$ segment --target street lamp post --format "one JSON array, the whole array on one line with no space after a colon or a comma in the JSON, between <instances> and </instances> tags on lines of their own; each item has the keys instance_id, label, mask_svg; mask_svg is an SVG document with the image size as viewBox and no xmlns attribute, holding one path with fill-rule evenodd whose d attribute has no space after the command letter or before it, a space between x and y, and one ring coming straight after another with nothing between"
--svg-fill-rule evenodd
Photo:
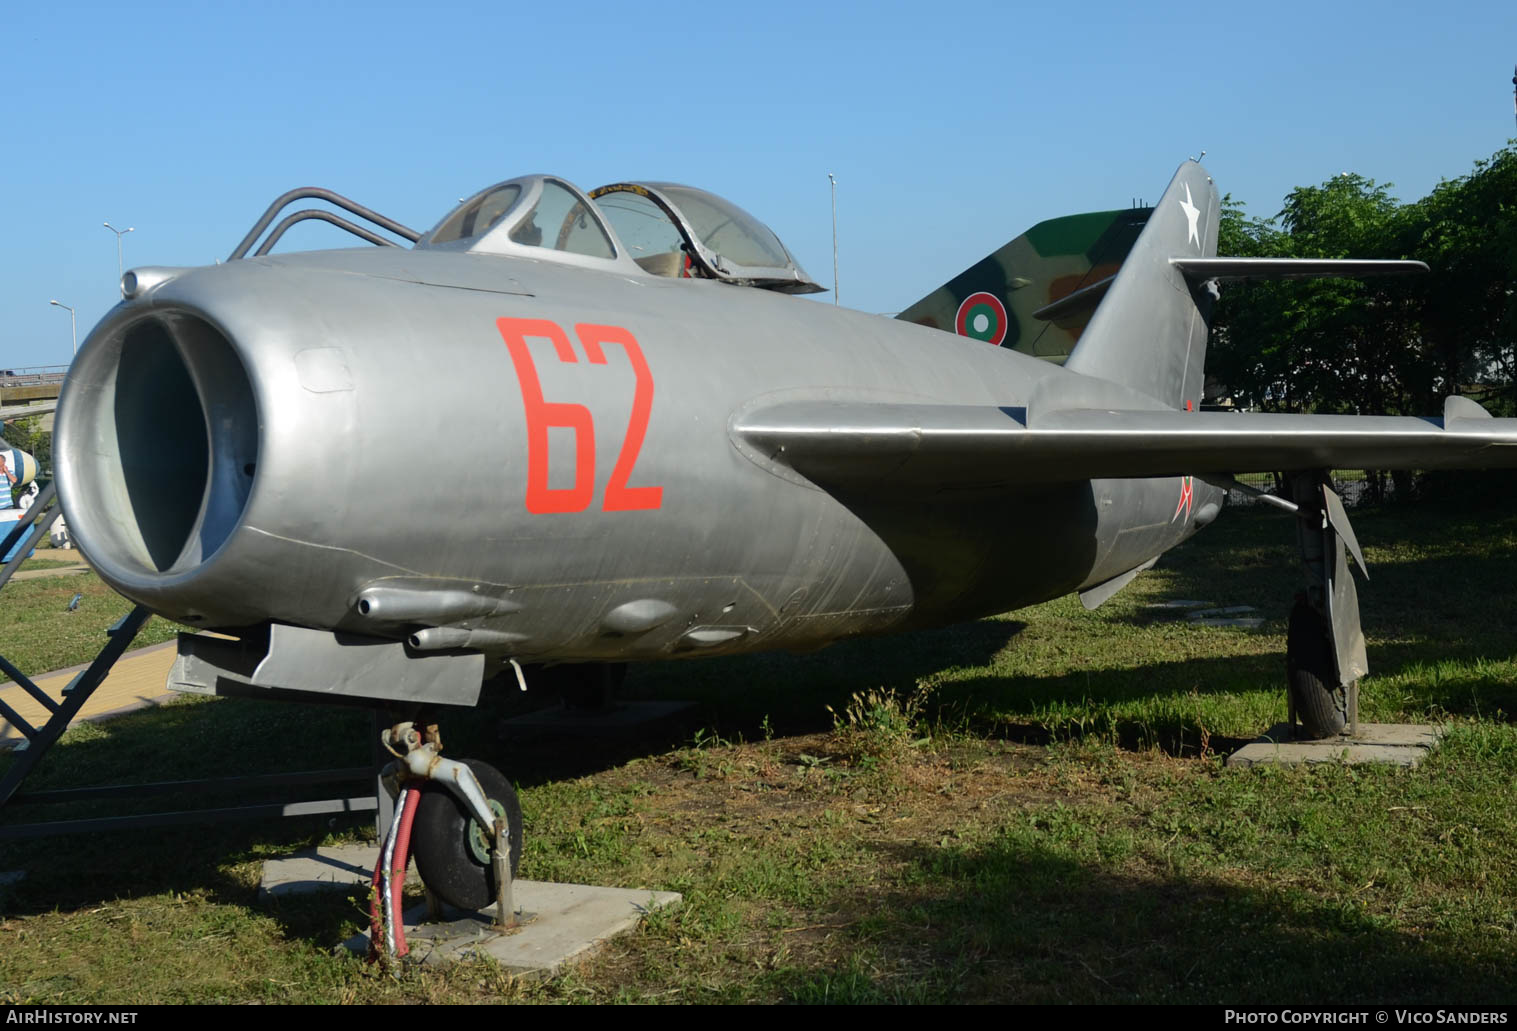
<instances>
[{"instance_id":1,"label":"street lamp post","mask_svg":"<svg viewBox=\"0 0 1517 1031\"><path fill-rule=\"evenodd\" d=\"M831 187L832 209L832 224L834 271L834 304L839 305L837 242L836 197L836 181L833 174L829 172L828 176Z\"/></svg>"},{"instance_id":2,"label":"street lamp post","mask_svg":"<svg viewBox=\"0 0 1517 1031\"><path fill-rule=\"evenodd\" d=\"M134 227L130 227L125 230L117 230L108 222L104 222L103 226L116 234L118 254L118 284L124 272L122 254L122 237L127 233L134 231Z\"/></svg>"},{"instance_id":3,"label":"street lamp post","mask_svg":"<svg viewBox=\"0 0 1517 1031\"><path fill-rule=\"evenodd\" d=\"M74 308L63 304L55 299L48 302L52 305L65 309L70 313L71 319L71 335L72 339L73 353L77 356L77 336L75 312Z\"/></svg>"}]
</instances>

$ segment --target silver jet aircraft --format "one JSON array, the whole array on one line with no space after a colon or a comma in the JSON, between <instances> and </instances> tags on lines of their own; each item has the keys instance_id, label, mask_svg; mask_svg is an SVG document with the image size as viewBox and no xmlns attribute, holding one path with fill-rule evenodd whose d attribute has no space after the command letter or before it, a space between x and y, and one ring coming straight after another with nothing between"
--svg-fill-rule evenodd
<instances>
[{"instance_id":1,"label":"silver jet aircraft","mask_svg":"<svg viewBox=\"0 0 1517 1031\"><path fill-rule=\"evenodd\" d=\"M1517 426L1455 396L1438 419L1199 412L1209 319L1222 282L1249 277L1393 274L1424 269L1419 263L1216 258L1219 193L1200 164L1182 165L1115 276L1086 286L1095 311L1063 366L975 339L788 296L818 290L770 230L725 200L686 186L620 183L589 193L541 174L495 185L467 200L407 247L246 255L275 208L222 266L136 269L123 277L124 298L82 345L59 402L56 457L60 495L74 540L108 584L156 613L236 640L182 635L173 687L390 705L473 705L486 678L521 664L608 663L822 646L842 638L965 621L1077 592L1093 607L1217 516L1234 472L1281 469L1290 475L1307 590L1291 616L1287 662L1292 701L1311 735L1337 734L1347 721L1346 689L1367 671L1348 558L1359 549L1325 472L1330 468L1461 468L1517 465ZM477 886L441 892L464 905L489 896L490 865L460 842L423 877L443 884L475 864Z\"/></svg>"}]
</instances>

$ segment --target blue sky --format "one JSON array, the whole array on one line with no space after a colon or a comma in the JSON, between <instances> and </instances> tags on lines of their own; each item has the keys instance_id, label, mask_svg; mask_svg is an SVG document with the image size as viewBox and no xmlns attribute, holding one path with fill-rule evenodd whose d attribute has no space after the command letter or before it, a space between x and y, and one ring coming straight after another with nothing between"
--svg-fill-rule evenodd
<instances>
[{"instance_id":1,"label":"blue sky","mask_svg":"<svg viewBox=\"0 0 1517 1031\"><path fill-rule=\"evenodd\" d=\"M9 242L0 261L0 362L9 367L69 361L69 318L49 298L77 307L80 340L117 299L116 239L101 223L137 227L125 240L126 265L197 265L224 258L274 196L295 185L326 185L417 228L428 228L464 194L519 173L553 171L587 188L629 177L683 181L725 195L771 225L817 281L832 280L828 171L837 175L841 303L873 312L897 311L1039 219L1158 197L1180 160L1205 149L1208 170L1255 215L1274 214L1287 190L1349 170L1389 183L1408 201L1504 146L1514 130L1510 76L1517 57L1517 3L1044 4L792 3L681 5L471 3L66 3L50 4L9 4L0 15L1 205ZM349 245L344 233L314 224L291 232L283 249Z\"/></svg>"}]
</instances>

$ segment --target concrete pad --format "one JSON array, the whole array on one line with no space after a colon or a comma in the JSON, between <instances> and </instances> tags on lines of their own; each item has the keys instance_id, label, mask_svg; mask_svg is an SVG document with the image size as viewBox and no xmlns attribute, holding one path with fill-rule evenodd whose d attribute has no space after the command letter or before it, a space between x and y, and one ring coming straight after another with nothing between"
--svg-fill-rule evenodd
<instances>
[{"instance_id":1,"label":"concrete pad","mask_svg":"<svg viewBox=\"0 0 1517 1031\"><path fill-rule=\"evenodd\" d=\"M553 734L588 736L622 736L674 718L695 707L695 703L682 701L625 701L594 709L547 708L503 720L500 726L501 734L526 733L534 735Z\"/></svg>"},{"instance_id":2,"label":"concrete pad","mask_svg":"<svg viewBox=\"0 0 1517 1031\"><path fill-rule=\"evenodd\" d=\"M683 901L679 893L517 880L513 884L513 897L521 922L515 929L503 930L492 928L493 912L462 914L449 910L453 918L427 924L427 906L421 903L406 912L405 936L410 949L407 960L430 966L489 956L512 974L535 980L552 977L574 961L585 959L605 941L634 928L648 913ZM358 956L367 955L369 940L367 933L349 938L343 946Z\"/></svg>"},{"instance_id":3,"label":"concrete pad","mask_svg":"<svg viewBox=\"0 0 1517 1031\"><path fill-rule=\"evenodd\" d=\"M1212 601L1199 600L1178 599L1148 604L1144 607L1151 609L1166 609L1177 610L1205 608L1214 605Z\"/></svg>"},{"instance_id":4,"label":"concrete pad","mask_svg":"<svg viewBox=\"0 0 1517 1031\"><path fill-rule=\"evenodd\" d=\"M1280 723L1271 728L1266 734L1235 752L1226 761L1227 766L1249 767L1263 764L1296 765L1304 763L1333 762L1350 764L1383 763L1413 768L1436 747L1444 732L1443 726L1360 723L1358 737L1344 735L1322 740L1290 740L1290 726Z\"/></svg>"},{"instance_id":5,"label":"concrete pad","mask_svg":"<svg viewBox=\"0 0 1517 1031\"><path fill-rule=\"evenodd\" d=\"M377 846L353 844L337 846L323 846L278 859L264 861L258 899L265 901L271 898L330 890L348 890L355 886L369 886L378 853ZM406 885L420 885L420 880L413 868L409 867Z\"/></svg>"},{"instance_id":6,"label":"concrete pad","mask_svg":"<svg viewBox=\"0 0 1517 1031\"><path fill-rule=\"evenodd\" d=\"M37 569L21 569L12 575L12 580L20 581L78 575L93 572L89 566L82 563L65 567Z\"/></svg>"},{"instance_id":7,"label":"concrete pad","mask_svg":"<svg viewBox=\"0 0 1517 1031\"><path fill-rule=\"evenodd\" d=\"M1262 617L1248 615L1257 611L1253 606L1238 605L1218 608L1207 608L1186 613L1186 620L1195 625L1219 627L1237 627L1251 629L1257 629L1263 625L1265 621Z\"/></svg>"},{"instance_id":8,"label":"concrete pad","mask_svg":"<svg viewBox=\"0 0 1517 1031\"><path fill-rule=\"evenodd\" d=\"M1255 607L1246 605L1237 605L1225 607L1204 609L1187 613L1186 618L1192 621L1202 621L1227 617L1237 617L1257 611Z\"/></svg>"},{"instance_id":9,"label":"concrete pad","mask_svg":"<svg viewBox=\"0 0 1517 1031\"><path fill-rule=\"evenodd\" d=\"M492 927L494 912L464 913L445 907L444 919L430 923L425 903L407 909L405 935L411 950L408 960L435 965L486 954L519 977L544 978L559 972L567 962L584 957L602 942L636 926L647 913L682 901L678 893L517 880L513 884L513 900L523 923L518 928L500 931ZM265 863L259 899L370 885L379 847L373 845L348 845L319 848ZM348 939L341 946L359 955L368 955L368 936L365 932ZM407 885L420 885L413 867L408 870Z\"/></svg>"}]
</instances>

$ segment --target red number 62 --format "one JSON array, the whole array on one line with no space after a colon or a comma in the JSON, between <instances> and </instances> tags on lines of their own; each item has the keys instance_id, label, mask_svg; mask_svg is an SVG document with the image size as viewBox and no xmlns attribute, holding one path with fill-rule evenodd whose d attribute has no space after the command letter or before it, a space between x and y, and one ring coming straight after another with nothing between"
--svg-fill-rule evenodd
<instances>
[{"instance_id":1,"label":"red number 62","mask_svg":"<svg viewBox=\"0 0 1517 1031\"><path fill-rule=\"evenodd\" d=\"M502 317L496 322L513 362L521 388L527 429L528 465L525 505L534 514L583 512L592 504L595 480L595 445L592 413L585 405L544 400L537 370L526 343L528 338L548 339L561 363L577 363L578 359L564 330L551 320ZM625 350L635 375L633 402L625 438L605 490L602 508L606 511L657 509L661 506L662 487L631 487L627 485L646 435L653 399L653 378L635 337L623 327L576 323L575 332L591 365L608 365L603 344L618 344ZM575 462L573 487L549 488L549 428L570 429L575 434Z\"/></svg>"}]
</instances>

